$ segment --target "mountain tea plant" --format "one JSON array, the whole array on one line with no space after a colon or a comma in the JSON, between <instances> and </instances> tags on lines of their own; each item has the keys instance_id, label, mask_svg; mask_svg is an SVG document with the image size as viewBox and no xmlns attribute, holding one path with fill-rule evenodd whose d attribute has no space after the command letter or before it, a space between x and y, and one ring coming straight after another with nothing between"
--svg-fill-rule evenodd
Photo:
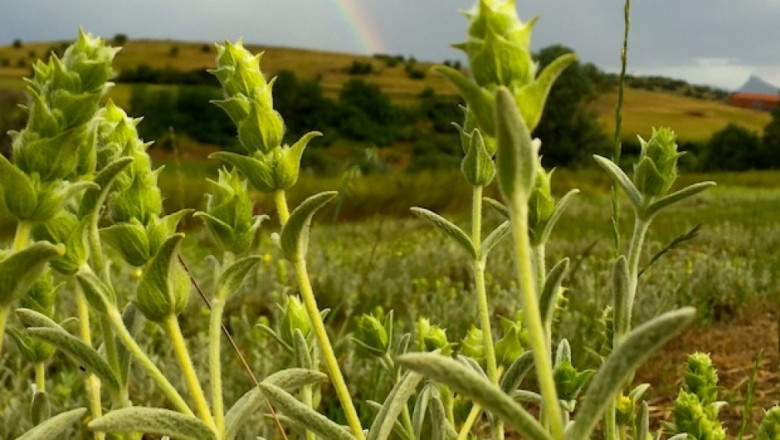
<instances>
[{"instance_id":1,"label":"mountain tea plant","mask_svg":"<svg viewBox=\"0 0 780 440\"><path fill-rule=\"evenodd\" d=\"M645 236L654 218L670 206L714 185L706 181L672 192L679 156L672 130L660 127L645 141L631 177L609 158L594 157L634 209L634 226L627 252L614 258L611 305L604 311L601 344L586 348L602 359L597 369L578 369L570 343L556 332L555 321L566 303L567 258L547 267L544 249L559 218L578 192L575 188L556 201L550 190L554 170L544 170L538 152L542 140L531 137L556 78L576 57L564 54L539 73L529 46L535 19L522 23L513 0L480 0L468 18L468 39L457 46L469 57L470 76L446 66L434 68L457 88L466 104L461 121L454 121L463 147L461 173L472 188L470 228L464 229L433 211L417 206L411 211L450 238L466 256L473 274L473 292L480 319L461 342L449 342L445 329L423 316L410 328L401 328L398 312L380 310L356 319L354 338L329 332L306 266L312 217L337 195L334 191L314 194L290 211L285 192L297 183L303 151L318 132L307 133L292 145L283 144L286 124L273 105L271 82L260 72L260 56L249 53L240 42L219 45L214 74L223 89L223 99L215 101L235 122L241 152L215 152L211 158L223 164L202 211L191 214L202 222L212 239L213 291L205 293L185 265L177 226L190 210L164 214L155 170L135 127L140 123L105 98L116 50L83 31L62 56L37 62L28 83L27 127L13 134L12 159L0 156L0 183L6 208L17 220L13 244L0 252L0 333L13 343L0 346L0 361L19 358L33 366L35 377L27 408L34 426L16 438L30 440L71 438L140 439L151 434L176 439L296 438L338 440L517 438L578 440L596 437L644 440L651 437L647 404L642 398L649 384L632 385L635 369L690 323L696 313L690 307L668 312L633 327L632 308L641 290L639 270ZM234 343L223 323L226 303L263 260L253 243L266 217L255 215L249 189L272 194L281 229L270 236L294 272L299 294L286 297L280 322L260 324L261 331L292 357L291 366L258 378L245 361L245 371L225 371L223 343ZM723 438L726 434L718 421L717 376L707 355L695 353L688 362L683 386L666 427L674 438ZM514 266L522 308L508 317L492 316L485 282L490 251L502 241L510 241L514 256ZM350 389L333 346L347 345L374 364L374 384L367 390ZM209 313L205 347L183 336L182 312L190 300L192 285L198 290ZM83 393L54 415L50 388L59 377L47 377L47 371L83 370ZM148 329L164 333L178 366L163 368L142 342ZM140 374L149 379L164 403L155 408L134 404L134 382ZM247 375L255 385L235 401L226 401L223 382L228 376ZM777 439L780 411L772 409L758 429L758 439ZM75 304L76 316L63 316L53 308L57 296ZM497 212L503 222L493 229L482 226L485 206ZM323 386L335 391L338 408L323 408ZM496 179L503 201L483 197L483 189ZM259 413L262 430L247 437L247 422ZM192 354L208 361L207 375L197 373ZM134 279L119 281L117 267L130 268Z\"/></svg>"}]
</instances>

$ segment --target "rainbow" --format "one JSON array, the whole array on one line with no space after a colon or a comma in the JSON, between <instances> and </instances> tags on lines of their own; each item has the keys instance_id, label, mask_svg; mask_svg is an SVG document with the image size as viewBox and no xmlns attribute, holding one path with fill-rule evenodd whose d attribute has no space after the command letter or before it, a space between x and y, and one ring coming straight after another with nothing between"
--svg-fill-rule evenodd
<instances>
[{"instance_id":1,"label":"rainbow","mask_svg":"<svg viewBox=\"0 0 780 440\"><path fill-rule=\"evenodd\" d=\"M360 51L367 54L382 53L387 53L388 48L378 32L372 18L366 12L360 4L360 0L331 0L331 2L342 17L352 38Z\"/></svg>"}]
</instances>

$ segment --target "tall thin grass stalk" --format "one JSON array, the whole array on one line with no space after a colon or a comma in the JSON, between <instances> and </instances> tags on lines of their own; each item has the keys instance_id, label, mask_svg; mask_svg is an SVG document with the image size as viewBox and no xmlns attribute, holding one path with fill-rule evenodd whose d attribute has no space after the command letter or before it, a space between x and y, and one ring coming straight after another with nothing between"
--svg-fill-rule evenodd
<instances>
[{"instance_id":1,"label":"tall thin grass stalk","mask_svg":"<svg viewBox=\"0 0 780 440\"><path fill-rule=\"evenodd\" d=\"M621 134L622 130L622 109L624 101L625 84L627 65L628 42L630 27L630 0L625 0L624 7L624 31L622 45L620 55L621 67L618 84L618 97L615 110L615 128L613 141L614 146L612 161L619 166L622 150ZM613 229L615 248L619 253L620 245L620 206L617 186L613 183L611 190L611 196L613 212Z\"/></svg>"}]
</instances>

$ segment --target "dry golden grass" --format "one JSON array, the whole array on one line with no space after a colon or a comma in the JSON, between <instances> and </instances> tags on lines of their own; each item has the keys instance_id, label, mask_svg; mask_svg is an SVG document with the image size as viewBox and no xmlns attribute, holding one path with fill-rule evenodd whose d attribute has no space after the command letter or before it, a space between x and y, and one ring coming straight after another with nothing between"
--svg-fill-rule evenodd
<instances>
[{"instance_id":1,"label":"dry golden grass","mask_svg":"<svg viewBox=\"0 0 780 440\"><path fill-rule=\"evenodd\" d=\"M762 111L733 107L721 102L696 99L668 93L627 88L624 102L622 135L624 139L634 139L637 134L647 138L650 134L653 127L668 126L675 130L683 141L705 141L714 133L730 123L735 123L760 134L764 127L771 119L770 113ZM608 133L614 133L614 112L617 99L617 91L602 94L591 104L591 108L597 113L599 121Z\"/></svg>"}]
</instances>

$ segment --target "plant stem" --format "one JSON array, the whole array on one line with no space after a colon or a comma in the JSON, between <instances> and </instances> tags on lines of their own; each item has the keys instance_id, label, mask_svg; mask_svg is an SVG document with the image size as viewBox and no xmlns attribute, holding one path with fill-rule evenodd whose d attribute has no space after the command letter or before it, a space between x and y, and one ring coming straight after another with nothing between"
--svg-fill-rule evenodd
<instances>
[{"instance_id":1,"label":"plant stem","mask_svg":"<svg viewBox=\"0 0 780 440\"><path fill-rule=\"evenodd\" d=\"M605 440L617 440L616 412L615 400L613 400L608 406L605 413L604 422L604 436Z\"/></svg>"},{"instance_id":2,"label":"plant stem","mask_svg":"<svg viewBox=\"0 0 780 440\"><path fill-rule=\"evenodd\" d=\"M622 110L624 99L625 84L626 80L628 42L630 26L630 0L625 0L624 7L624 33L620 57L621 61L621 69L618 84L618 98L615 110L614 150L612 160L615 164L619 165L621 155L622 145L620 138L622 130ZM620 215L620 205L616 185L613 183L611 191L611 195L613 211L613 229L615 249L620 250L620 231L619 227Z\"/></svg>"},{"instance_id":3,"label":"plant stem","mask_svg":"<svg viewBox=\"0 0 780 440\"><path fill-rule=\"evenodd\" d=\"M322 352L324 363L337 394L354 437L358 440L364 440L363 429L348 388L344 379L321 317L311 285L307 271L304 257L299 257L293 262L299 286L306 310Z\"/></svg>"},{"instance_id":4,"label":"plant stem","mask_svg":"<svg viewBox=\"0 0 780 440\"><path fill-rule=\"evenodd\" d=\"M635 220L634 228L630 245L627 259L629 274L629 290L628 313L628 324L630 329L631 316L635 297L637 289L639 268L639 262L644 241L650 224L650 220L641 220L638 216Z\"/></svg>"},{"instance_id":5,"label":"plant stem","mask_svg":"<svg viewBox=\"0 0 780 440\"><path fill-rule=\"evenodd\" d=\"M171 343L180 366L186 383L195 404L195 408L202 421L216 431L216 425L193 365L187 349L186 344L176 317L173 313L162 319L162 323L164 328L171 339Z\"/></svg>"},{"instance_id":6,"label":"plant stem","mask_svg":"<svg viewBox=\"0 0 780 440\"><path fill-rule=\"evenodd\" d=\"M150 375L160 389L179 411L187 415L195 415L179 393L140 347L124 325L121 315L117 308L110 308L107 312L109 320L113 328L120 340L123 344L139 363Z\"/></svg>"},{"instance_id":7,"label":"plant stem","mask_svg":"<svg viewBox=\"0 0 780 440\"><path fill-rule=\"evenodd\" d=\"M211 305L210 325L209 334L209 361L210 379L212 390L212 405L216 429L219 435L223 436L225 431L224 408L220 351L221 343L221 323L225 305L225 301L222 296L222 292L218 292L217 297L212 300Z\"/></svg>"},{"instance_id":8,"label":"plant stem","mask_svg":"<svg viewBox=\"0 0 780 440\"><path fill-rule=\"evenodd\" d=\"M10 309L10 305L6 306L0 306L0 359L2 355L3 338L6 325L8 316Z\"/></svg>"},{"instance_id":9,"label":"plant stem","mask_svg":"<svg viewBox=\"0 0 780 440\"><path fill-rule=\"evenodd\" d=\"M35 379L36 387L37 391L41 392L45 392L46 387L45 382L45 366L44 362L35 362Z\"/></svg>"},{"instance_id":10,"label":"plant stem","mask_svg":"<svg viewBox=\"0 0 780 440\"><path fill-rule=\"evenodd\" d=\"M91 415L93 419L97 418L102 416L101 383L96 375L89 373L85 380L85 386L87 393ZM87 345L92 346L92 339L88 304L85 296L82 290L78 287L76 296L77 300L77 310L80 328L80 337ZM95 432L95 438L100 439L105 438L105 433Z\"/></svg>"},{"instance_id":11,"label":"plant stem","mask_svg":"<svg viewBox=\"0 0 780 440\"><path fill-rule=\"evenodd\" d=\"M540 314L538 298L535 287L535 281L531 261L530 243L528 235L528 210L527 203L511 203L510 207L511 211L510 219L516 255L516 262L520 288L523 300L525 322L528 327L529 343L532 349L537 376L542 397L543 406L550 426L553 438L557 440L563 440L563 422L553 375L553 371L549 345L547 344Z\"/></svg>"},{"instance_id":12,"label":"plant stem","mask_svg":"<svg viewBox=\"0 0 780 440\"><path fill-rule=\"evenodd\" d=\"M474 404L466 419L461 427L461 429L458 435L457 440L467 440L469 436L471 430L474 424L482 411L481 406Z\"/></svg>"},{"instance_id":13,"label":"plant stem","mask_svg":"<svg viewBox=\"0 0 780 440\"><path fill-rule=\"evenodd\" d=\"M285 193L285 190L278 190L274 192L274 198L281 226L284 226L289 218L289 214L290 215Z\"/></svg>"},{"instance_id":14,"label":"plant stem","mask_svg":"<svg viewBox=\"0 0 780 440\"><path fill-rule=\"evenodd\" d=\"M32 222L23 220L17 224L17 226L14 239L12 247L12 252L17 252L25 248L30 237L30 233L32 228Z\"/></svg>"}]
</instances>

